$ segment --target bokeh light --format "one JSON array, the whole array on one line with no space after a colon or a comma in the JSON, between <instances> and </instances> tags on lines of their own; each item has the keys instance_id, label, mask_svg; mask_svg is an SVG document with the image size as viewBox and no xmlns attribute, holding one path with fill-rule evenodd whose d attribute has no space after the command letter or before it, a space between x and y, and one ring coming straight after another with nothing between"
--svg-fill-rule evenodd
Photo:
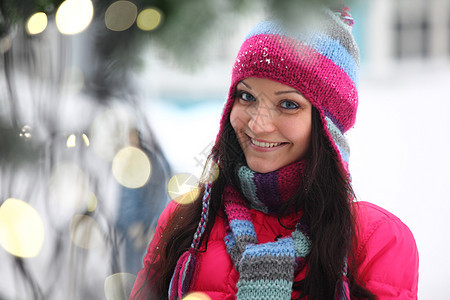
<instances>
[{"instance_id":1,"label":"bokeh light","mask_svg":"<svg viewBox=\"0 0 450 300\"><path fill-rule=\"evenodd\" d=\"M199 292L194 292L192 293L191 293L182 298L182 300L211 300L211 298L207 295L205 293Z\"/></svg>"},{"instance_id":2,"label":"bokeh light","mask_svg":"<svg viewBox=\"0 0 450 300\"><path fill-rule=\"evenodd\" d=\"M94 12L92 1L88 0L66 0L61 4L56 13L56 24L59 31L64 34L70 35L80 33L88 27L92 20Z\"/></svg>"},{"instance_id":3,"label":"bokeh light","mask_svg":"<svg viewBox=\"0 0 450 300\"><path fill-rule=\"evenodd\" d=\"M186 204L194 201L198 197L199 193L199 189L198 187L199 181L194 175L187 173L181 173L175 175L169 180L168 187L168 192L171 198L172 199L180 203L184 203Z\"/></svg>"},{"instance_id":4,"label":"bokeh light","mask_svg":"<svg viewBox=\"0 0 450 300\"><path fill-rule=\"evenodd\" d=\"M99 226L95 219L89 216L85 215L75 215L72 219L70 226L70 235L73 243L80 248L89 249L95 248L104 245L104 239Z\"/></svg>"},{"instance_id":5,"label":"bokeh light","mask_svg":"<svg viewBox=\"0 0 450 300\"><path fill-rule=\"evenodd\" d=\"M20 134L19 132L19 136L26 139L30 139L32 136L31 130L32 130L31 126L27 125L24 125L22 128Z\"/></svg>"},{"instance_id":6,"label":"bokeh light","mask_svg":"<svg viewBox=\"0 0 450 300\"><path fill-rule=\"evenodd\" d=\"M2 54L6 52L10 49L12 44L11 39L9 36L5 36L5 37L0 38L0 54Z\"/></svg>"},{"instance_id":7,"label":"bokeh light","mask_svg":"<svg viewBox=\"0 0 450 300\"><path fill-rule=\"evenodd\" d=\"M67 148L71 148L76 147L77 143L77 138L76 134L70 134L67 140L66 145ZM88 147L90 146L90 142L88 137L84 132L82 135L81 133L81 138L85 145Z\"/></svg>"},{"instance_id":8,"label":"bokeh light","mask_svg":"<svg viewBox=\"0 0 450 300\"><path fill-rule=\"evenodd\" d=\"M129 273L117 273L112 275L111 275L106 278L104 284L104 291L106 300L111 300L128 299L137 276Z\"/></svg>"},{"instance_id":9,"label":"bokeh light","mask_svg":"<svg viewBox=\"0 0 450 300\"><path fill-rule=\"evenodd\" d=\"M105 16L105 24L107 28L113 31L123 31L131 27L134 23L137 17L137 6L129 1L116 1L110 5L106 11Z\"/></svg>"},{"instance_id":10,"label":"bokeh light","mask_svg":"<svg viewBox=\"0 0 450 300\"><path fill-rule=\"evenodd\" d=\"M76 135L74 134L70 134L68 138L66 143L66 147L68 148L72 148L76 146Z\"/></svg>"},{"instance_id":11,"label":"bokeh light","mask_svg":"<svg viewBox=\"0 0 450 300\"><path fill-rule=\"evenodd\" d=\"M122 149L116 154L113 160L112 167L112 171L115 178L120 184L126 187L131 188L138 188L143 186L148 180L151 174L151 164L149 159L147 155L141 150L135 147L130 146Z\"/></svg>"},{"instance_id":12,"label":"bokeh light","mask_svg":"<svg viewBox=\"0 0 450 300\"><path fill-rule=\"evenodd\" d=\"M30 17L27 22L26 27L28 34L33 35L38 34L42 32L46 29L48 22L48 20L47 15L43 12L37 12Z\"/></svg>"},{"instance_id":13,"label":"bokeh light","mask_svg":"<svg viewBox=\"0 0 450 300\"><path fill-rule=\"evenodd\" d=\"M72 216L74 212L85 209L87 200L91 195L91 191L89 188L89 181L85 174L80 167L73 163L65 162L54 168L50 179L49 188L51 194L54 200L52 203L53 208L56 210L61 217L67 217Z\"/></svg>"},{"instance_id":14,"label":"bokeh light","mask_svg":"<svg viewBox=\"0 0 450 300\"><path fill-rule=\"evenodd\" d=\"M155 29L161 24L163 16L161 11L159 9L155 8L149 8L142 10L139 14L136 21L137 25L141 30L146 31L150 31Z\"/></svg>"},{"instance_id":15,"label":"bokeh light","mask_svg":"<svg viewBox=\"0 0 450 300\"><path fill-rule=\"evenodd\" d=\"M40 253L44 240L44 224L38 212L30 205L22 200L12 198L8 198L0 207L0 245L8 252L18 257L28 258L29 257L34 257Z\"/></svg>"},{"instance_id":16,"label":"bokeh light","mask_svg":"<svg viewBox=\"0 0 450 300\"><path fill-rule=\"evenodd\" d=\"M93 193L91 193L89 197L86 199L86 203L87 209L89 212L93 212L97 208L98 202L96 195Z\"/></svg>"},{"instance_id":17,"label":"bokeh light","mask_svg":"<svg viewBox=\"0 0 450 300\"><path fill-rule=\"evenodd\" d=\"M206 176L205 180L208 182L210 181L214 181L218 178L220 170L218 164L213 161L209 164L208 170L207 168L206 172Z\"/></svg>"},{"instance_id":18,"label":"bokeh light","mask_svg":"<svg viewBox=\"0 0 450 300\"><path fill-rule=\"evenodd\" d=\"M90 146L90 142L88 137L84 132L82 135L82 138L86 146L88 147Z\"/></svg>"}]
</instances>

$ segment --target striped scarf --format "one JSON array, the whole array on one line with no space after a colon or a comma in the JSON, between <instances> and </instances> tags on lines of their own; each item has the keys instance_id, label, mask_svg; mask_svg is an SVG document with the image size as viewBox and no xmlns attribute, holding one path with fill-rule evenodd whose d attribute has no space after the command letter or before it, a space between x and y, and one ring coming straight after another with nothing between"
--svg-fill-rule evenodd
<instances>
[{"instance_id":1,"label":"striped scarf","mask_svg":"<svg viewBox=\"0 0 450 300\"><path fill-rule=\"evenodd\" d=\"M305 265L305 260L310 251L311 244L308 225L300 219L291 235L272 242L259 244L249 209L253 208L268 214L277 214L281 205L291 197L299 187L304 162L297 162L276 171L264 174L254 172L246 166L239 167L238 172L242 194L230 186L225 187L223 196L225 209L229 224L228 230L224 239L226 248L240 275L237 285L238 291L237 300L252 299L291 299L293 283L296 274L302 270ZM210 196L212 182L208 182L202 201L202 211L200 220L191 245L190 249L181 255L174 270L168 293L169 300L181 299L189 292L200 255L198 251L201 238L205 230L208 219ZM336 286L335 300L350 300L349 293L346 266L343 271L342 284L340 288Z\"/></svg>"},{"instance_id":2,"label":"striped scarf","mask_svg":"<svg viewBox=\"0 0 450 300\"><path fill-rule=\"evenodd\" d=\"M225 212L228 218L229 229L224 239L228 253L232 259L240 276L237 286L238 290L237 300L252 299L291 299L294 278L302 269L305 265L305 259L310 252L311 244L308 227L302 219L300 219L291 235L272 242L263 243L259 244L252 220L250 209L253 208L269 214L277 214L280 206L292 196L299 187L300 179L300 173L303 167L303 162L298 162L273 172L263 174L254 172L246 166L239 167L238 173L242 194L230 186L226 187L224 193ZM336 290L336 299L350 299L347 279L344 273L342 288Z\"/></svg>"}]
</instances>

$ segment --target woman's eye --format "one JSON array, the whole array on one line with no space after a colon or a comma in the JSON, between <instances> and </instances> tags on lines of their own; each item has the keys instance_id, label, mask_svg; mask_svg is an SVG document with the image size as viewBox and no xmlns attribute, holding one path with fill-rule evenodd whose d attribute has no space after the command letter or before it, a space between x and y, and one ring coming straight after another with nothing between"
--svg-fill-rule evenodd
<instances>
[{"instance_id":1,"label":"woman's eye","mask_svg":"<svg viewBox=\"0 0 450 300\"><path fill-rule=\"evenodd\" d=\"M299 107L300 106L296 103L292 101L288 100L285 100L280 103L280 106L285 109L298 109Z\"/></svg>"},{"instance_id":2,"label":"woman's eye","mask_svg":"<svg viewBox=\"0 0 450 300\"><path fill-rule=\"evenodd\" d=\"M255 99L255 97L249 93L247 92L241 92L238 94L240 99L242 99L242 100L247 102L254 101Z\"/></svg>"}]
</instances>

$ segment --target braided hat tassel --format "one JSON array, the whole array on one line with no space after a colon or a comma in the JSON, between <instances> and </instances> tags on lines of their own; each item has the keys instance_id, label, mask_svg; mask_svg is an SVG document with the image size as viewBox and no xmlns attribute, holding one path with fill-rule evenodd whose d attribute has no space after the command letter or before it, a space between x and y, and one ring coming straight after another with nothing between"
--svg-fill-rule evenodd
<instances>
[{"instance_id":1,"label":"braided hat tassel","mask_svg":"<svg viewBox=\"0 0 450 300\"><path fill-rule=\"evenodd\" d=\"M200 240L205 230L208 219L210 195L212 184L212 182L207 182L202 202L202 211L200 220L189 250L183 253L178 260L169 287L169 300L181 299L187 293L194 273L195 265L197 258L197 251L200 246Z\"/></svg>"},{"instance_id":2,"label":"braided hat tassel","mask_svg":"<svg viewBox=\"0 0 450 300\"><path fill-rule=\"evenodd\" d=\"M340 289L338 284L336 287L335 296L335 300L350 300L350 293L348 275L347 259L345 259L343 272L342 273L342 282L340 287Z\"/></svg>"}]
</instances>

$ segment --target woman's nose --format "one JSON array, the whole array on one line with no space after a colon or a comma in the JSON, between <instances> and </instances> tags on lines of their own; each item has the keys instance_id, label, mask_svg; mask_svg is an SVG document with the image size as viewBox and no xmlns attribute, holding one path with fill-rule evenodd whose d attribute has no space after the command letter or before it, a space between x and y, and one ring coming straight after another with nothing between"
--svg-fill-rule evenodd
<instances>
[{"instance_id":1,"label":"woman's nose","mask_svg":"<svg viewBox=\"0 0 450 300\"><path fill-rule=\"evenodd\" d=\"M263 105L264 104L259 104L256 108L250 111L250 119L248 125L251 130L255 133L260 133L271 132L275 130L274 119L273 113L270 108Z\"/></svg>"}]
</instances>

